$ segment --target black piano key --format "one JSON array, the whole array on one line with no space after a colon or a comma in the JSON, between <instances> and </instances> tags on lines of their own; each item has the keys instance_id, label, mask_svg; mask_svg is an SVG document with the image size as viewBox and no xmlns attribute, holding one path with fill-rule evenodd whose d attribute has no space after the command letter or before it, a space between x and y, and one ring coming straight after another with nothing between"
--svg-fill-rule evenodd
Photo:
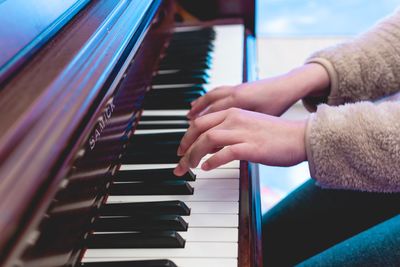
<instances>
[{"instance_id":1,"label":"black piano key","mask_svg":"<svg viewBox=\"0 0 400 267\"><path fill-rule=\"evenodd\" d=\"M184 76L165 75L161 75L153 78L152 83L152 85L176 84L203 84L208 83L208 79L209 80L206 76L202 75Z\"/></svg>"},{"instance_id":2,"label":"black piano key","mask_svg":"<svg viewBox=\"0 0 400 267\"><path fill-rule=\"evenodd\" d=\"M159 153L158 155L150 154L143 152L143 154L140 153L131 155L126 155L122 157L121 163L124 164L168 164L177 163L179 162L181 157L180 157L176 155L176 150L175 152L165 153Z\"/></svg>"},{"instance_id":3,"label":"black piano key","mask_svg":"<svg viewBox=\"0 0 400 267\"><path fill-rule=\"evenodd\" d=\"M193 64L193 62L196 62L196 64L200 63L207 64L207 66L210 66L212 61L212 59L210 55L203 57L198 56L194 55L196 56L188 56L184 58L180 58L176 57L172 58L168 57L161 60L160 65L170 65L189 64Z\"/></svg>"},{"instance_id":4,"label":"black piano key","mask_svg":"<svg viewBox=\"0 0 400 267\"><path fill-rule=\"evenodd\" d=\"M160 232L136 233L128 233L94 234L89 236L87 240L86 239L88 248L184 248L185 240L177 232L173 231L164 231Z\"/></svg>"},{"instance_id":5,"label":"black piano key","mask_svg":"<svg viewBox=\"0 0 400 267\"><path fill-rule=\"evenodd\" d=\"M210 53L208 49L208 47L204 46L202 47L196 47L196 49L193 49L193 47L190 49L181 49L173 51L173 50L168 51L165 55L164 58L171 58L173 59L177 57L194 56L201 58L203 58L207 57Z\"/></svg>"},{"instance_id":6,"label":"black piano key","mask_svg":"<svg viewBox=\"0 0 400 267\"><path fill-rule=\"evenodd\" d=\"M112 184L109 190L110 195L192 195L194 191L193 187L189 183L185 181L181 181L171 181L152 183L147 182L117 183Z\"/></svg>"},{"instance_id":7,"label":"black piano key","mask_svg":"<svg viewBox=\"0 0 400 267\"><path fill-rule=\"evenodd\" d=\"M203 95L207 93L207 92L203 85L195 84L197 85L185 86L176 86L168 88L157 89L157 86L153 86L151 90L147 93L149 94L153 94L157 95L162 94L167 94L171 95L176 94L183 95L188 92L191 93L195 93Z\"/></svg>"},{"instance_id":8,"label":"black piano key","mask_svg":"<svg viewBox=\"0 0 400 267\"><path fill-rule=\"evenodd\" d=\"M160 62L159 69L161 70L180 69L186 70L195 69L209 69L211 66L211 62L203 61L198 61L200 62L194 61L190 61L192 62L176 62L172 63L164 62Z\"/></svg>"},{"instance_id":9,"label":"black piano key","mask_svg":"<svg viewBox=\"0 0 400 267\"><path fill-rule=\"evenodd\" d=\"M125 153L125 156L130 157L150 156L154 156L156 158L166 156L172 156L176 155L176 152L179 146L179 140L176 141L170 141L148 142L144 142L140 144L135 144L134 146L131 142L128 147L128 148Z\"/></svg>"},{"instance_id":10,"label":"black piano key","mask_svg":"<svg viewBox=\"0 0 400 267\"><path fill-rule=\"evenodd\" d=\"M165 128L172 129L186 129L189 127L189 123L183 124L185 123L182 123L178 124L140 124L135 128L141 130L158 129L167 129Z\"/></svg>"},{"instance_id":11,"label":"black piano key","mask_svg":"<svg viewBox=\"0 0 400 267\"><path fill-rule=\"evenodd\" d=\"M143 108L149 110L154 110L165 109L169 110L184 109L188 109L188 111L191 107L191 105L190 103L195 100L196 100L196 98L193 98L189 99L185 100L187 101L171 102L166 101L168 100L162 101L158 101L160 102L154 101L149 101L144 103Z\"/></svg>"},{"instance_id":12,"label":"black piano key","mask_svg":"<svg viewBox=\"0 0 400 267\"><path fill-rule=\"evenodd\" d=\"M125 153L125 157L127 158L140 157L144 157L153 156L155 159L159 158L172 156L176 156L176 152L179 146L179 142L178 141L174 142L170 141L172 142L163 142L147 143L143 143L139 145L134 145L136 146L130 145L128 148Z\"/></svg>"},{"instance_id":13,"label":"black piano key","mask_svg":"<svg viewBox=\"0 0 400 267\"><path fill-rule=\"evenodd\" d=\"M142 116L140 121L164 121L162 120L170 121L174 120L181 121L188 121L188 118L185 116Z\"/></svg>"},{"instance_id":14,"label":"black piano key","mask_svg":"<svg viewBox=\"0 0 400 267\"><path fill-rule=\"evenodd\" d=\"M190 215L190 209L184 202L180 201L162 201L158 202L149 202L127 203L111 203L103 205L100 210L100 216L134 216L157 215Z\"/></svg>"},{"instance_id":15,"label":"black piano key","mask_svg":"<svg viewBox=\"0 0 400 267\"><path fill-rule=\"evenodd\" d=\"M163 215L147 216L142 214L138 214L137 216L133 217L129 216L123 217L100 217L96 219L94 226L94 231L99 232L113 232L136 231L175 231L187 231L188 225L183 218L177 215Z\"/></svg>"},{"instance_id":16,"label":"black piano key","mask_svg":"<svg viewBox=\"0 0 400 267\"><path fill-rule=\"evenodd\" d=\"M180 52L189 53L190 53L194 50L198 50L204 53L210 53L215 50L214 49L215 45L211 42L207 42L203 44L198 45L200 44L193 45L191 46L187 44L176 44L169 47L165 50L166 55L170 55L172 54L179 55Z\"/></svg>"},{"instance_id":17,"label":"black piano key","mask_svg":"<svg viewBox=\"0 0 400 267\"><path fill-rule=\"evenodd\" d=\"M169 260L138 260L136 261L121 261L99 262L95 262L81 263L80 267L177 267L176 264Z\"/></svg>"},{"instance_id":18,"label":"black piano key","mask_svg":"<svg viewBox=\"0 0 400 267\"><path fill-rule=\"evenodd\" d=\"M161 98L170 100L174 101L177 98L197 98L202 96L205 94L204 91L186 90L166 89L156 89L149 91L146 95L146 99L144 100L148 100L148 98Z\"/></svg>"},{"instance_id":19,"label":"black piano key","mask_svg":"<svg viewBox=\"0 0 400 267\"><path fill-rule=\"evenodd\" d=\"M166 168L164 169L153 169L131 170L119 171L116 175L114 181L121 182L146 181L144 182L155 182L166 181L177 180L196 181L196 176L190 169L186 174L182 176L176 176L173 172L174 168Z\"/></svg>"},{"instance_id":20,"label":"black piano key","mask_svg":"<svg viewBox=\"0 0 400 267\"><path fill-rule=\"evenodd\" d=\"M145 134L135 135L133 136L131 141L129 142L132 144L136 143L140 144L141 143L153 143L157 142L159 143L163 142L180 141L184 135L186 133L182 132L172 132L170 133L157 133Z\"/></svg>"}]
</instances>

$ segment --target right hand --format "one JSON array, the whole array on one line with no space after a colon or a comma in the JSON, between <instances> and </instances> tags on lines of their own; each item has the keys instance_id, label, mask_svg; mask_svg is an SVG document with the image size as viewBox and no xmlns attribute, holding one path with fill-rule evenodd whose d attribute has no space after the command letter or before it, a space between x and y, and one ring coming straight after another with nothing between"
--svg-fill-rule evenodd
<instances>
[{"instance_id":1,"label":"right hand","mask_svg":"<svg viewBox=\"0 0 400 267\"><path fill-rule=\"evenodd\" d=\"M325 69L320 64L311 63L303 66L283 75L250 83L246 83L235 86L225 86L219 87L209 92L192 103L192 107L188 115L189 120L200 116L234 107L262 113L270 115L279 116L300 99L308 95L317 94L322 94L329 86L329 77Z\"/></svg>"}]
</instances>

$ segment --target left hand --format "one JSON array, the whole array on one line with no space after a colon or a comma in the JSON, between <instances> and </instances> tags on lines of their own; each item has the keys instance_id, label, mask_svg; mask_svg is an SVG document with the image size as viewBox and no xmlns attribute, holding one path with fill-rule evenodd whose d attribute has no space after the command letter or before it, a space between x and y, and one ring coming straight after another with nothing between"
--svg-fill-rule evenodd
<instances>
[{"instance_id":1,"label":"left hand","mask_svg":"<svg viewBox=\"0 0 400 267\"><path fill-rule=\"evenodd\" d=\"M231 108L226 110L220 111L202 116L192 121L188 130L184 136L178 149L178 155L183 156L174 171L175 175L180 176L184 174L191 168L197 167L200 161L206 154L216 153L202 164L201 168L205 170L210 170L234 160L246 160L263 164L277 166L289 166L294 165L306 160L305 139L306 120L302 121L291 121L276 117L254 112L242 110L237 108Z\"/></svg>"}]
</instances>

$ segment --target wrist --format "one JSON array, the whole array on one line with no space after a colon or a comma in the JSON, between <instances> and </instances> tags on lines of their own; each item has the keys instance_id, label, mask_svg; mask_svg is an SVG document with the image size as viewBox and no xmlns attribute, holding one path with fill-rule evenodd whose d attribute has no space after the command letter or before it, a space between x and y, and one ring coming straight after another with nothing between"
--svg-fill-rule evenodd
<instances>
[{"instance_id":1,"label":"wrist","mask_svg":"<svg viewBox=\"0 0 400 267\"><path fill-rule=\"evenodd\" d=\"M289 72L288 75L292 79L297 95L296 94L297 99L301 99L308 96L323 96L329 94L330 82L329 74L328 73L323 66L317 63L308 63L304 65Z\"/></svg>"}]
</instances>

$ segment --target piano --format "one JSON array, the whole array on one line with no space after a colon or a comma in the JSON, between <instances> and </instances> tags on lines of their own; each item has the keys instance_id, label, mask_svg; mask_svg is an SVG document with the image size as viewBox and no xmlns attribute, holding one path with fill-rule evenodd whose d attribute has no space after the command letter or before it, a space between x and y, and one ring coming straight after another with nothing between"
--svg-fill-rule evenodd
<instances>
[{"instance_id":1,"label":"piano","mask_svg":"<svg viewBox=\"0 0 400 267\"><path fill-rule=\"evenodd\" d=\"M189 1L157 0L67 0L61 1L7 0L0 3L0 266L15 266L157 267L178 266L262 266L260 198L257 167L249 162L235 161L207 173L196 167L182 177L173 176L172 171L179 159L176 154L177 145L190 123L185 116L193 100L220 85L235 84L256 79L254 15L254 1L236 0Z\"/></svg>"}]
</instances>

